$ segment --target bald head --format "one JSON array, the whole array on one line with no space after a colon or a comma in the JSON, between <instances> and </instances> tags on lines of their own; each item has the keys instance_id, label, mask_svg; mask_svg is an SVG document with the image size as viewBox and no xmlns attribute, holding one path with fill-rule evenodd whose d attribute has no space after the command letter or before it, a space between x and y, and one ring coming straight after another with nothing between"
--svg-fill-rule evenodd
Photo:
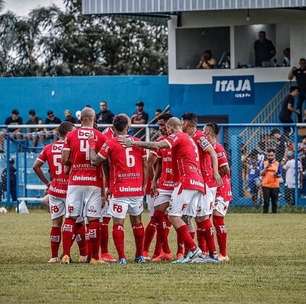
<instances>
[{"instance_id":1,"label":"bald head","mask_svg":"<svg viewBox=\"0 0 306 304\"><path fill-rule=\"evenodd\" d=\"M170 134L177 131L181 131L182 129L182 123L180 119L176 117L173 117L171 118L167 121L167 125L166 123L168 133L170 133Z\"/></svg>"},{"instance_id":2,"label":"bald head","mask_svg":"<svg viewBox=\"0 0 306 304\"><path fill-rule=\"evenodd\" d=\"M92 108L86 107L81 111L81 120L82 126L91 127L93 127L95 119L95 112Z\"/></svg>"}]
</instances>

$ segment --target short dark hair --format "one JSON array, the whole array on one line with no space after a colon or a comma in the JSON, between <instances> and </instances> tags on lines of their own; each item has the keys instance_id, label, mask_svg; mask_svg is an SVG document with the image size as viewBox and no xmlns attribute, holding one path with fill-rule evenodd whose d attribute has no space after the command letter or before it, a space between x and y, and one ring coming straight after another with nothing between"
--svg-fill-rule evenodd
<instances>
[{"instance_id":1,"label":"short dark hair","mask_svg":"<svg viewBox=\"0 0 306 304\"><path fill-rule=\"evenodd\" d=\"M259 34L262 34L266 35L266 32L264 31L259 31Z\"/></svg>"},{"instance_id":2,"label":"short dark hair","mask_svg":"<svg viewBox=\"0 0 306 304\"><path fill-rule=\"evenodd\" d=\"M162 110L159 108L155 110L155 112L162 113Z\"/></svg>"},{"instance_id":3,"label":"short dark hair","mask_svg":"<svg viewBox=\"0 0 306 304\"><path fill-rule=\"evenodd\" d=\"M275 149L271 148L270 147L267 151L267 153L274 153L275 155Z\"/></svg>"},{"instance_id":4,"label":"short dark hair","mask_svg":"<svg viewBox=\"0 0 306 304\"><path fill-rule=\"evenodd\" d=\"M19 115L19 111L17 109L13 109L11 113L11 114L18 115Z\"/></svg>"},{"instance_id":5,"label":"short dark hair","mask_svg":"<svg viewBox=\"0 0 306 304\"><path fill-rule=\"evenodd\" d=\"M63 121L65 122L62 122L58 128L58 132L60 136L60 137L64 137L66 136L68 132L72 131L74 126L73 125L72 123L68 121Z\"/></svg>"},{"instance_id":6,"label":"short dark hair","mask_svg":"<svg viewBox=\"0 0 306 304\"><path fill-rule=\"evenodd\" d=\"M213 133L216 135L218 135L220 130L219 126L215 123L211 122L213 123L207 123L206 126L212 129Z\"/></svg>"},{"instance_id":7,"label":"short dark hair","mask_svg":"<svg viewBox=\"0 0 306 304\"><path fill-rule=\"evenodd\" d=\"M296 90L300 91L299 87L297 86L291 86L289 90L290 94L291 93Z\"/></svg>"},{"instance_id":8,"label":"short dark hair","mask_svg":"<svg viewBox=\"0 0 306 304\"><path fill-rule=\"evenodd\" d=\"M299 61L306 61L306 60L304 57L302 59L301 57Z\"/></svg>"},{"instance_id":9,"label":"short dark hair","mask_svg":"<svg viewBox=\"0 0 306 304\"><path fill-rule=\"evenodd\" d=\"M169 119L173 117L174 116L170 113L163 113L165 114L161 114L158 118L158 120L163 120L167 122Z\"/></svg>"},{"instance_id":10,"label":"short dark hair","mask_svg":"<svg viewBox=\"0 0 306 304\"><path fill-rule=\"evenodd\" d=\"M34 116L36 115L35 109L34 111L33 109L29 111L29 115Z\"/></svg>"},{"instance_id":11,"label":"short dark hair","mask_svg":"<svg viewBox=\"0 0 306 304\"><path fill-rule=\"evenodd\" d=\"M113 120L113 124L114 128L119 132L122 132L126 127L129 123L129 120L127 116L123 115L116 115Z\"/></svg>"},{"instance_id":12,"label":"short dark hair","mask_svg":"<svg viewBox=\"0 0 306 304\"><path fill-rule=\"evenodd\" d=\"M198 118L196 114L190 112L186 112L188 113L184 113L182 116L182 119L185 120L189 121L196 125L197 125L198 121Z\"/></svg>"},{"instance_id":13,"label":"short dark hair","mask_svg":"<svg viewBox=\"0 0 306 304\"><path fill-rule=\"evenodd\" d=\"M280 130L276 128L272 129L272 130L270 134L272 135L277 134L281 134Z\"/></svg>"}]
</instances>

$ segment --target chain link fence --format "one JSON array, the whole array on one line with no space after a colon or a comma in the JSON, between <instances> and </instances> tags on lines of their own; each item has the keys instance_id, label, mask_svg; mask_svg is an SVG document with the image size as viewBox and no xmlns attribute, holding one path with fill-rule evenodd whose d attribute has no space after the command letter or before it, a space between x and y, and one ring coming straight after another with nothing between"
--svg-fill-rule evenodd
<instances>
[{"instance_id":1,"label":"chain link fence","mask_svg":"<svg viewBox=\"0 0 306 304\"><path fill-rule=\"evenodd\" d=\"M302 206L306 205L306 136L306 125L254 124L220 124L221 129L218 140L224 145L228 155L231 171L233 199L232 206L248 206L252 208L260 208L264 200L262 171L267 163L267 155L272 148L275 152L275 158L282 168L279 180L279 194L278 205ZM1 176L0 185L0 205L14 206L25 200L29 206L39 203L44 193L45 189L32 170L33 163L45 144L49 143L57 139L56 132L54 131L55 125L40 125L38 126L18 126L18 131L15 126L11 126L0 133L0 172ZM155 140L160 136L157 125L133 125L130 133L144 140ZM108 125L98 125L102 131ZM44 167L46 174L48 169ZM200 124L199 128L205 126Z\"/></svg>"}]
</instances>

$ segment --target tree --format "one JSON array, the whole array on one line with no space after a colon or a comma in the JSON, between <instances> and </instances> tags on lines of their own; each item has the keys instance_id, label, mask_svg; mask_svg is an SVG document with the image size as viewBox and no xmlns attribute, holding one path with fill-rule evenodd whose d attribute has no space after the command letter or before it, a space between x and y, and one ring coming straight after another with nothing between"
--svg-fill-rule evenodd
<instances>
[{"instance_id":1,"label":"tree","mask_svg":"<svg viewBox=\"0 0 306 304\"><path fill-rule=\"evenodd\" d=\"M167 74L167 25L123 18L105 17L95 15L86 16L81 14L81 0L64 0L66 7L65 12L54 6L32 10L27 18L20 18L9 12L0 17L0 55L1 61L0 72L5 75L100 75L109 74L113 75L122 74Z\"/></svg>"}]
</instances>

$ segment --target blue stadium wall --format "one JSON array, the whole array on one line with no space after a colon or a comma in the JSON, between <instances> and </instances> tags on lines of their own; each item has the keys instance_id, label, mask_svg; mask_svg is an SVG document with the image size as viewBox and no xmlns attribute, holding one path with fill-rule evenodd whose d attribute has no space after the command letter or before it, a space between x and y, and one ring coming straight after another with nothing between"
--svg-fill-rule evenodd
<instances>
[{"instance_id":1,"label":"blue stadium wall","mask_svg":"<svg viewBox=\"0 0 306 304\"><path fill-rule=\"evenodd\" d=\"M284 83L261 83L255 84L255 103L247 105L215 105L212 98L213 92L213 85L169 85L167 76L98 76L94 77L38 77L16 78L0 78L0 122L2 124L13 108L18 108L25 121L29 109L36 109L38 115L43 118L46 116L46 111L50 109L54 110L55 114L62 119L64 109L70 109L75 112L88 103L98 110L98 102L103 99L109 101L111 110L115 113L124 112L131 114L134 110L136 101L141 99L146 103L146 111L152 116L156 109L170 104L174 114L179 115L186 111L192 111L202 115L227 115L230 123L250 122L261 109L281 88Z\"/></svg>"}]
</instances>

